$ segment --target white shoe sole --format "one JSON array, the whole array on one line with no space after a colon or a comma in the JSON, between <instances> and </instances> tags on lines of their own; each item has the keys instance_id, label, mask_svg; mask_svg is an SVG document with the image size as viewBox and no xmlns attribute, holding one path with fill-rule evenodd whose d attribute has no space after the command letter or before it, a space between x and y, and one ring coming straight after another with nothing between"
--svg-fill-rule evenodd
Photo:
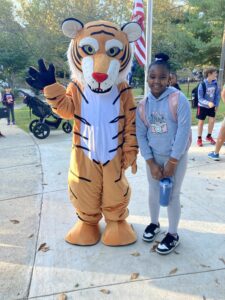
<instances>
[{"instance_id":1,"label":"white shoe sole","mask_svg":"<svg viewBox=\"0 0 225 300\"><path fill-rule=\"evenodd\" d=\"M156 248L156 252L160 254L165 255L170 253L175 250L175 249L180 243L180 241L178 241L174 248L173 248L170 250L166 252L162 252L159 250L157 249L159 248Z\"/></svg>"},{"instance_id":2,"label":"white shoe sole","mask_svg":"<svg viewBox=\"0 0 225 300\"><path fill-rule=\"evenodd\" d=\"M145 238L143 235L142 239L146 242L150 242L149 243L154 241L156 237L160 232L160 227L157 232L156 232L154 237L151 239Z\"/></svg>"}]
</instances>

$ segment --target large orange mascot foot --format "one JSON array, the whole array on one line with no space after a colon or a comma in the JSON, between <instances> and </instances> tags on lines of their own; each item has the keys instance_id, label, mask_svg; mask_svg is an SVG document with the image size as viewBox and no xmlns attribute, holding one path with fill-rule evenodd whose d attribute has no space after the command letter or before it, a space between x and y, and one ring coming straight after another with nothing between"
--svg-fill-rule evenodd
<instances>
[{"instance_id":1,"label":"large orange mascot foot","mask_svg":"<svg viewBox=\"0 0 225 300\"><path fill-rule=\"evenodd\" d=\"M84 246L93 245L97 243L100 239L100 232L99 225L97 224L91 225L79 220L71 229L67 234L65 238L66 241L71 244L79 245Z\"/></svg>"},{"instance_id":2,"label":"large orange mascot foot","mask_svg":"<svg viewBox=\"0 0 225 300\"><path fill-rule=\"evenodd\" d=\"M125 221L116 221L118 222L112 221L107 221L107 225L104 232L102 236L102 241L105 245L110 246L119 246L128 245L133 243L136 242L137 238L136 234L131 225L129 224Z\"/></svg>"}]
</instances>

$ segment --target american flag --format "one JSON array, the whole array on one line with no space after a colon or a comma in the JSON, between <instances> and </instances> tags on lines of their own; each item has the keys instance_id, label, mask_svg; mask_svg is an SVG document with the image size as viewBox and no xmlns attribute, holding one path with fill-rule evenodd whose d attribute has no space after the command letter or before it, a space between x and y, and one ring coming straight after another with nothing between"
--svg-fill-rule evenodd
<instances>
[{"instance_id":1,"label":"american flag","mask_svg":"<svg viewBox=\"0 0 225 300\"><path fill-rule=\"evenodd\" d=\"M146 62L146 48L145 43L144 24L144 10L143 1L141 0L135 0L132 14L132 21L135 21L141 26L142 30L142 35L135 43L135 48L134 53L137 60L141 66L144 66Z\"/></svg>"}]
</instances>

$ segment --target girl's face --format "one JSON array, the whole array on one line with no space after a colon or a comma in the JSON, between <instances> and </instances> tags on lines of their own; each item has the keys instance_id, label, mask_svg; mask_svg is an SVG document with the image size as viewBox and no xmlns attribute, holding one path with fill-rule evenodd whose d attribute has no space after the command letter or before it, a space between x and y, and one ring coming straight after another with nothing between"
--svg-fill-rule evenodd
<instances>
[{"instance_id":1,"label":"girl's face","mask_svg":"<svg viewBox=\"0 0 225 300\"><path fill-rule=\"evenodd\" d=\"M151 93L157 98L165 91L168 85L169 81L169 72L167 68L165 66L161 65L153 65L149 70L148 75L148 79L147 79L150 90L151 88Z\"/></svg>"}]
</instances>

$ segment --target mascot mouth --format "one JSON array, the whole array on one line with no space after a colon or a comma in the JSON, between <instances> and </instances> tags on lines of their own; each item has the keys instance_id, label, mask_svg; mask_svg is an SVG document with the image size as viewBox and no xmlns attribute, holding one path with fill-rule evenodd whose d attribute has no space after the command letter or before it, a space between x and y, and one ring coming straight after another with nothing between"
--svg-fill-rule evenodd
<instances>
[{"instance_id":1,"label":"mascot mouth","mask_svg":"<svg viewBox=\"0 0 225 300\"><path fill-rule=\"evenodd\" d=\"M88 85L91 90L95 93L100 93L101 94L109 92L112 88L112 86L109 88L105 90L103 90L100 88L100 84L99 83L99 87L94 89L90 87L92 86Z\"/></svg>"}]
</instances>

